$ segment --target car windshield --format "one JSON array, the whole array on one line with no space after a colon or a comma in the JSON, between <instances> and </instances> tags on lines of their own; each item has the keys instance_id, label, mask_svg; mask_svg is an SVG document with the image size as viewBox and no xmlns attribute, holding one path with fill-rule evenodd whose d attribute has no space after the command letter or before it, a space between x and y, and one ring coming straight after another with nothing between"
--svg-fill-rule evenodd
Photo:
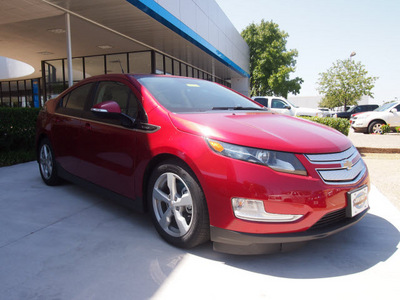
<instances>
[{"instance_id":1,"label":"car windshield","mask_svg":"<svg viewBox=\"0 0 400 300\"><path fill-rule=\"evenodd\" d=\"M387 110L393 106L397 104L394 102L390 102L392 103L386 103L379 107L374 110L375 111L383 111Z\"/></svg>"},{"instance_id":2,"label":"car windshield","mask_svg":"<svg viewBox=\"0 0 400 300\"><path fill-rule=\"evenodd\" d=\"M137 79L155 98L160 104L172 112L201 112L214 110L265 110L265 109L244 97L230 90L212 82L197 79L173 77L153 76L155 77L137 77Z\"/></svg>"}]
</instances>

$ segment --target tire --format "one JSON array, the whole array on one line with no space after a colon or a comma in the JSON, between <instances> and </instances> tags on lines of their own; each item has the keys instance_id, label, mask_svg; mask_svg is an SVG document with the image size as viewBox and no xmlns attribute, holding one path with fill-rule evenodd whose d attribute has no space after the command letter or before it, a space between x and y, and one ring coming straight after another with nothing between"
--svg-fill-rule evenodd
<instances>
[{"instance_id":1,"label":"tire","mask_svg":"<svg viewBox=\"0 0 400 300\"><path fill-rule=\"evenodd\" d=\"M43 180L47 185L52 186L56 185L60 183L60 179L58 175L55 160L54 152L50 142L47 138L43 138L40 143L38 155L39 161L39 168L41 176Z\"/></svg>"},{"instance_id":2,"label":"tire","mask_svg":"<svg viewBox=\"0 0 400 300\"><path fill-rule=\"evenodd\" d=\"M382 133L381 126L385 124L384 122L380 121L374 121L369 125L368 129L368 133L373 133L378 134L376 133L380 134Z\"/></svg>"},{"instance_id":3,"label":"tire","mask_svg":"<svg viewBox=\"0 0 400 300\"><path fill-rule=\"evenodd\" d=\"M196 246L209 240L209 216L204 194L192 171L184 164L176 160L169 160L157 166L154 170L149 181L147 198L149 202L150 213L155 227L160 236L169 243L180 248L191 248Z\"/></svg>"}]
</instances>

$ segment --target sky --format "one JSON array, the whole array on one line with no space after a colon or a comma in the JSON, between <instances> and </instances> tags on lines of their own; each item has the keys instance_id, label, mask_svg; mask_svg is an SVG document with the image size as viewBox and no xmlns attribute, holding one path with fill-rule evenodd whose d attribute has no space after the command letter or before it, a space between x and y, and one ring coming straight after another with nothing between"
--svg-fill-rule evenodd
<instances>
[{"instance_id":1,"label":"sky","mask_svg":"<svg viewBox=\"0 0 400 300\"><path fill-rule=\"evenodd\" d=\"M351 52L357 52L353 59L362 63L367 71L369 76L378 77L373 90L374 99L369 102L379 104L391 100L400 99L400 0L258 0L215 0L231 21L239 33L251 23L259 24L262 19L278 24L280 29L289 34L287 41L287 49L297 49L299 54L297 58L296 71L291 77L300 77L304 80L299 96L317 96L316 83L319 78L319 74L328 70L336 60L349 58Z\"/></svg>"}]
</instances>

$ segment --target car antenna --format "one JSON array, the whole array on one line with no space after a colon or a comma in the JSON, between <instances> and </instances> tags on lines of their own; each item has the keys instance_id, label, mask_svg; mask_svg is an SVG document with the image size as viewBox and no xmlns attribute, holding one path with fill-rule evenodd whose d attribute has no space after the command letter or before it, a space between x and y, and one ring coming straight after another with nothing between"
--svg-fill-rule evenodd
<instances>
[{"instance_id":1,"label":"car antenna","mask_svg":"<svg viewBox=\"0 0 400 300\"><path fill-rule=\"evenodd\" d=\"M118 61L120 65L122 73L123 74L125 74L124 70L122 66L122 64L119 58Z\"/></svg>"}]
</instances>

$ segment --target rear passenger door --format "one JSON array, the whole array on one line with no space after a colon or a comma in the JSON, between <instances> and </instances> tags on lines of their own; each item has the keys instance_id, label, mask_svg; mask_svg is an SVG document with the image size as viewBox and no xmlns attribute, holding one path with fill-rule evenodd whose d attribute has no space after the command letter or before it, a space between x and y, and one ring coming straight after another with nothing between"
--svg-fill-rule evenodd
<instances>
[{"instance_id":1,"label":"rear passenger door","mask_svg":"<svg viewBox=\"0 0 400 300\"><path fill-rule=\"evenodd\" d=\"M52 132L51 140L54 149L57 162L61 165L61 167L70 173L79 176L80 174L77 162L82 145L79 141L80 139L81 129L83 125L82 116L86 103L90 97L94 84L92 83L88 83L74 89L62 98L56 110L51 132Z\"/></svg>"}]
</instances>

